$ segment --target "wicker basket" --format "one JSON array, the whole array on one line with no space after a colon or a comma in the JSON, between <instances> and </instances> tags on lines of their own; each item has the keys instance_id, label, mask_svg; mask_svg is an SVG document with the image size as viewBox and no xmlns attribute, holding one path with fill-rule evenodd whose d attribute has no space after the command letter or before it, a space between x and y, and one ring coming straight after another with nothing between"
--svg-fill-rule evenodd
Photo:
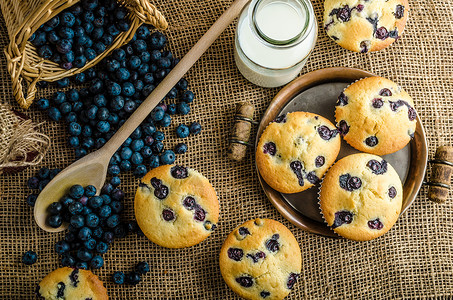
<instances>
[{"instance_id":1,"label":"wicker basket","mask_svg":"<svg viewBox=\"0 0 453 300\"><path fill-rule=\"evenodd\" d=\"M92 67L115 49L127 43L133 36L138 27L144 23L150 24L161 30L166 29L168 25L163 15L147 0L117 0L129 10L130 28L127 32L120 33L106 51L87 63L83 68L66 70L50 60L45 60L38 55L36 49L28 40L33 33L44 23L65 9L79 2L81 0L0 0L0 5L10 39L10 43L5 50L7 60L8 70L11 76L14 96L22 108L28 108L32 103L36 93L36 83L42 80L52 82L81 72ZM26 95L24 93L24 78L28 85Z\"/></svg>"}]
</instances>

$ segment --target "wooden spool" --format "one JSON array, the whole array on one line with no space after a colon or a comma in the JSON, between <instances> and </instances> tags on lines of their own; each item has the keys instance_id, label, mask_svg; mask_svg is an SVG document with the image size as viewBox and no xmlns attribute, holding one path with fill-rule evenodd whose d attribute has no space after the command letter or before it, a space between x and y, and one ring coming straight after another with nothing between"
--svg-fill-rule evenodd
<instances>
[{"instance_id":1,"label":"wooden spool","mask_svg":"<svg viewBox=\"0 0 453 300\"><path fill-rule=\"evenodd\" d=\"M252 127L252 124L258 124L258 122L254 121L253 118L255 108L251 103L247 102L242 102L237 104L235 118L235 122L229 142L228 153L228 157L233 160L237 161L241 161L246 155L247 147L252 147L253 145L249 143L250 136Z\"/></svg>"},{"instance_id":2,"label":"wooden spool","mask_svg":"<svg viewBox=\"0 0 453 300\"><path fill-rule=\"evenodd\" d=\"M430 161L432 165L431 179L425 184L429 185L428 195L428 199L434 202L439 203L443 203L447 200L451 186L451 178L453 171L453 146L442 146L437 149L435 156L435 159Z\"/></svg>"}]
</instances>

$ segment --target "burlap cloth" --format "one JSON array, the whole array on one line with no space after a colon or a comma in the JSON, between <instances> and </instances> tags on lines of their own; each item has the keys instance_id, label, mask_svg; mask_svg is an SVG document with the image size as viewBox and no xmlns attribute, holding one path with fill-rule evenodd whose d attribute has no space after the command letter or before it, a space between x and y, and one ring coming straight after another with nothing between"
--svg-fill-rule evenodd
<instances>
[{"instance_id":1,"label":"burlap cloth","mask_svg":"<svg viewBox=\"0 0 453 300\"><path fill-rule=\"evenodd\" d=\"M431 203L426 198L427 187L423 187L416 201L390 232L374 241L360 243L317 236L298 229L283 218L268 201L259 184L254 165L254 157L250 151L245 161L237 164L227 159L227 139L236 102L247 99L257 106L257 116L261 116L278 89L267 89L254 86L241 77L234 64L233 55L233 40L235 28L233 24L217 41L188 74L191 89L195 92L196 100L189 116L177 116L171 127L165 130L169 137L165 144L171 148L176 142L174 128L179 122L200 121L204 128L203 134L188 139L189 153L178 157L177 162L196 168L208 177L217 191L221 205L220 226L211 237L199 245L186 249L174 250L161 248L142 237L131 236L114 242L112 249L105 256L105 267L95 271L104 282L112 299L237 299L224 282L219 271L218 256L223 241L229 232L244 221L257 217L267 217L281 221L293 232L300 244L303 264L301 279L288 298L293 299L352 299L453 298L453 202L451 198L443 205ZM453 144L453 4L451 0L410 0L411 12L404 36L394 45L380 52L362 55L343 50L329 39L322 28L322 0L313 0L320 27L318 44L302 73L326 67L343 66L360 68L394 80L404 87L413 97L427 133L431 157L438 145ZM26 180L40 168L34 167L16 175L0 175L0 256L0 299L32 299L35 286L48 273L59 266L54 244L62 235L47 233L38 228L33 221L32 209L26 205ZM168 0L155 3L170 22L169 37L171 49L181 58L232 1L217 1ZM52 137L52 146L42 165L63 168L74 160L73 151L66 146L66 135L63 123L47 122L41 130ZM116 270L129 271L141 259L150 262L151 271L137 287L115 286L109 277ZM0 101L13 103L10 80L3 55L0 59ZM133 218L133 197L137 182L131 175L122 175L122 186L127 193L127 218ZM26 250L35 250L39 255L39 261L31 267L20 264L20 257ZM4 48L8 43L5 25L1 23L0 47ZM48 120L46 116L32 108L28 113L36 121Z\"/></svg>"}]
</instances>

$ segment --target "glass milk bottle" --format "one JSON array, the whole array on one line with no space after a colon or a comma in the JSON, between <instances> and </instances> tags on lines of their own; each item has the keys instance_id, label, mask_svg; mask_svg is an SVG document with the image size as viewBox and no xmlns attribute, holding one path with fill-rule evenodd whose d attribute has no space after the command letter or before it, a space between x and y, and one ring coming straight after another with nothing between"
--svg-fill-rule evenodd
<instances>
[{"instance_id":1,"label":"glass milk bottle","mask_svg":"<svg viewBox=\"0 0 453 300\"><path fill-rule=\"evenodd\" d=\"M257 85L265 87L276 87L284 85L292 80L300 73L316 43L318 26L310 0L253 0L241 13L236 31L234 55L236 64L239 70L246 79Z\"/></svg>"}]
</instances>

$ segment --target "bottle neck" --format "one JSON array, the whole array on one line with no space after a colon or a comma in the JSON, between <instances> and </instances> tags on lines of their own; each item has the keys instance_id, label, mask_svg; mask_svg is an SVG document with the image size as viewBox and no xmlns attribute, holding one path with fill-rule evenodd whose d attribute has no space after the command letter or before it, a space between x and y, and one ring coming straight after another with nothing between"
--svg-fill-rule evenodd
<instances>
[{"instance_id":1,"label":"bottle neck","mask_svg":"<svg viewBox=\"0 0 453 300\"><path fill-rule=\"evenodd\" d=\"M313 22L313 14L311 5L306 4L305 0L253 0L249 7L249 25L255 36L265 44L273 47L284 48L296 45L303 41L309 32Z\"/></svg>"}]
</instances>

